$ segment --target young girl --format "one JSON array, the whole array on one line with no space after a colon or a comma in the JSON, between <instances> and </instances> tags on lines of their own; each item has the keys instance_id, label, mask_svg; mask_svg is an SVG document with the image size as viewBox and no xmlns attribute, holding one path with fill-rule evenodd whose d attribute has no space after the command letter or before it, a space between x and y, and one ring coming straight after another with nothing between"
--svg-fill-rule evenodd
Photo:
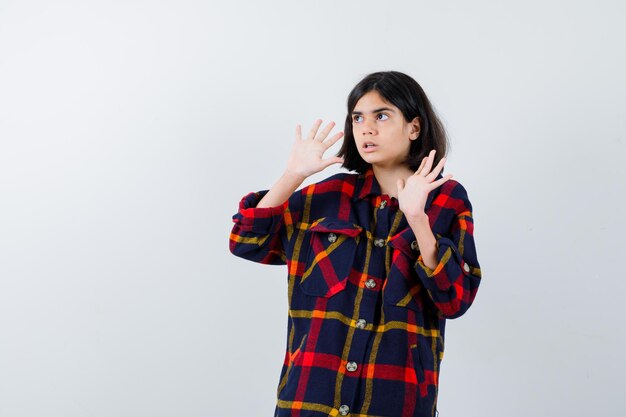
<instances>
[{"instance_id":1,"label":"young girl","mask_svg":"<svg viewBox=\"0 0 626 417\"><path fill-rule=\"evenodd\" d=\"M330 416L432 417L436 414L440 366L443 355L446 319L454 319L465 313L475 298L481 275L474 242L472 208L465 188L449 174L443 177L447 139L443 128L421 86L404 73L389 71L370 74L357 84L348 97L345 138L337 157L322 158L325 151L342 137L342 131L327 139L334 125L333 121L319 131L322 121L318 119L304 140L299 127L283 176L268 190L247 193L240 201L230 238L230 250L234 255L263 264L287 264L289 317L286 352L278 386L275 416L313 417ZM307 177L336 163L355 173L340 173L296 191Z\"/></svg>"}]
</instances>

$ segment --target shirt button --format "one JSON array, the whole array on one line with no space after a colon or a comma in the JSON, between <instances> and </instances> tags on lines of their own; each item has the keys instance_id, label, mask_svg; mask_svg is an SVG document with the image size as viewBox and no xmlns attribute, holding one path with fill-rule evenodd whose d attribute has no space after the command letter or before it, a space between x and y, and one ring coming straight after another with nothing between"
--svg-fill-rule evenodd
<instances>
[{"instance_id":1,"label":"shirt button","mask_svg":"<svg viewBox=\"0 0 626 417\"><path fill-rule=\"evenodd\" d=\"M346 368L349 372L353 372L356 371L358 366L357 366L356 362L352 361L351 361L346 364Z\"/></svg>"},{"instance_id":2,"label":"shirt button","mask_svg":"<svg viewBox=\"0 0 626 417\"><path fill-rule=\"evenodd\" d=\"M468 272L469 274L470 268L469 264L465 263L464 264L463 269L464 267L465 272Z\"/></svg>"},{"instance_id":3,"label":"shirt button","mask_svg":"<svg viewBox=\"0 0 626 417\"><path fill-rule=\"evenodd\" d=\"M371 279L366 280L365 285L368 289L371 289L375 287L376 285L376 283L374 279L370 278Z\"/></svg>"},{"instance_id":4,"label":"shirt button","mask_svg":"<svg viewBox=\"0 0 626 417\"><path fill-rule=\"evenodd\" d=\"M339 411L340 415L345 416L349 414L349 406L348 406L344 404L339 407Z\"/></svg>"},{"instance_id":5,"label":"shirt button","mask_svg":"<svg viewBox=\"0 0 626 417\"><path fill-rule=\"evenodd\" d=\"M417 250L418 248L418 246L417 241L413 240L415 241L411 242L411 246L410 244L412 250Z\"/></svg>"},{"instance_id":6,"label":"shirt button","mask_svg":"<svg viewBox=\"0 0 626 417\"><path fill-rule=\"evenodd\" d=\"M328 239L331 243L336 241L337 237L336 234L331 232L330 234L329 232Z\"/></svg>"},{"instance_id":7,"label":"shirt button","mask_svg":"<svg viewBox=\"0 0 626 417\"><path fill-rule=\"evenodd\" d=\"M387 201L386 200L382 200L380 204L380 209L384 209L387 204Z\"/></svg>"},{"instance_id":8,"label":"shirt button","mask_svg":"<svg viewBox=\"0 0 626 417\"><path fill-rule=\"evenodd\" d=\"M375 239L374 244L378 247L383 247L385 244L385 239L379 238L380 239Z\"/></svg>"},{"instance_id":9,"label":"shirt button","mask_svg":"<svg viewBox=\"0 0 626 417\"><path fill-rule=\"evenodd\" d=\"M356 323L356 327L359 329L364 329L366 327L366 323L367 324L365 319L358 319Z\"/></svg>"}]
</instances>

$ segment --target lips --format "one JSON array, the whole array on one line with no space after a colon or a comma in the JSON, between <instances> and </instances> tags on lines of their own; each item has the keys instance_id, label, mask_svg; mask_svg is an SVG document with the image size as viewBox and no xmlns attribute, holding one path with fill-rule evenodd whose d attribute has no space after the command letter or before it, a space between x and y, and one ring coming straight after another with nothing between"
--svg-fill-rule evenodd
<instances>
[{"instance_id":1,"label":"lips","mask_svg":"<svg viewBox=\"0 0 626 417\"><path fill-rule=\"evenodd\" d=\"M377 150L378 146L372 142L365 142L362 146L362 152L367 153L375 152Z\"/></svg>"}]
</instances>

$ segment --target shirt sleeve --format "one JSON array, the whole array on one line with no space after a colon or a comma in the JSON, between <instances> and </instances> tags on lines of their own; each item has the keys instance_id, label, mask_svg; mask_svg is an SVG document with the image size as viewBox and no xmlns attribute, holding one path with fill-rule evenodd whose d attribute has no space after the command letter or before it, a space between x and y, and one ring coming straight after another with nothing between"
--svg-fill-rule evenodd
<instances>
[{"instance_id":1,"label":"shirt sleeve","mask_svg":"<svg viewBox=\"0 0 626 417\"><path fill-rule=\"evenodd\" d=\"M445 200L447 205L452 204L455 213L449 228L449 232L445 235L435 233L436 241L436 254L438 263L434 270L425 265L421 253L415 263L415 269L420 279L436 306L445 318L454 319L464 314L472 304L477 292L481 279L481 272L477 257L474 238L474 224L471 205L465 189L460 183L456 184Z\"/></svg>"},{"instance_id":2,"label":"shirt sleeve","mask_svg":"<svg viewBox=\"0 0 626 417\"><path fill-rule=\"evenodd\" d=\"M258 203L269 190L248 193L240 199L238 211L231 217L234 224L229 237L229 248L232 254L248 260L265 264L273 264L277 265L286 264L287 259L285 249L288 238L292 233L295 222L300 215L301 192L297 191L292 194L289 199L279 206L256 208Z\"/></svg>"}]
</instances>

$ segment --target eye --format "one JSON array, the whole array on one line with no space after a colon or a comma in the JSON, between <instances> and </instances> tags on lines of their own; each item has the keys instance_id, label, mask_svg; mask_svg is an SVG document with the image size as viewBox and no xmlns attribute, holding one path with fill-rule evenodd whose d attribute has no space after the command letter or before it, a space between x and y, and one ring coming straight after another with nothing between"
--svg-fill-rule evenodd
<instances>
[{"instance_id":1,"label":"eye","mask_svg":"<svg viewBox=\"0 0 626 417\"><path fill-rule=\"evenodd\" d=\"M353 122L357 122L357 124L360 120L357 119L363 116L359 115L353 115L353 119L352 117Z\"/></svg>"},{"instance_id":2,"label":"eye","mask_svg":"<svg viewBox=\"0 0 626 417\"><path fill-rule=\"evenodd\" d=\"M387 115L383 113L380 113L376 116L379 117L381 116L385 118L379 118L379 120L386 120L388 119L388 115Z\"/></svg>"}]
</instances>

